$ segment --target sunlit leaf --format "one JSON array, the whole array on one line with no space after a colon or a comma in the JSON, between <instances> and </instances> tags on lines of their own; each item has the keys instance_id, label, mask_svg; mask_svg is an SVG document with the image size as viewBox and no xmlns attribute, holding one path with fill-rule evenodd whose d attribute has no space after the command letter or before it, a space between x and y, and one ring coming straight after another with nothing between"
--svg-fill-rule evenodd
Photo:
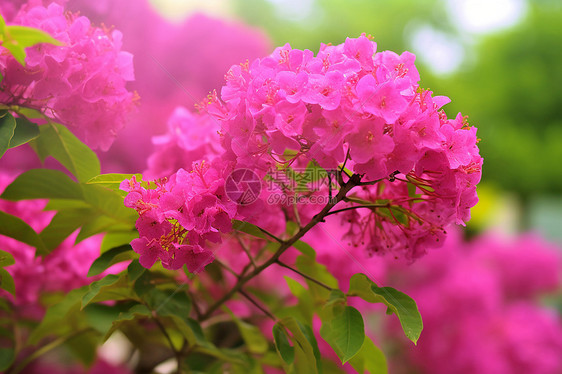
<instances>
[{"instance_id":1,"label":"sunlit leaf","mask_svg":"<svg viewBox=\"0 0 562 374\"><path fill-rule=\"evenodd\" d=\"M369 337L365 337L363 345L358 353L353 358L349 360L349 364L359 373L363 373L367 372L371 374L388 374L388 368L386 359L383 353L372 341Z\"/></svg>"},{"instance_id":2,"label":"sunlit leaf","mask_svg":"<svg viewBox=\"0 0 562 374\"><path fill-rule=\"evenodd\" d=\"M15 262L13 255L11 253L1 250L0 251L0 267L4 267L9 266L14 264Z\"/></svg>"},{"instance_id":3,"label":"sunlit leaf","mask_svg":"<svg viewBox=\"0 0 562 374\"><path fill-rule=\"evenodd\" d=\"M57 160L81 182L86 182L92 178L100 174L100 163L95 153L64 126L56 123L51 123L40 126L40 136L31 143L41 160L45 160L49 155Z\"/></svg>"},{"instance_id":4,"label":"sunlit leaf","mask_svg":"<svg viewBox=\"0 0 562 374\"><path fill-rule=\"evenodd\" d=\"M10 293L15 296L16 293L14 280L13 278L7 270L3 268L0 268L0 289L6 290Z\"/></svg>"},{"instance_id":5,"label":"sunlit leaf","mask_svg":"<svg viewBox=\"0 0 562 374\"><path fill-rule=\"evenodd\" d=\"M47 250L39 235L26 223L19 218L4 212L0 210L0 235L4 235L30 245L37 248L38 253L42 254L47 253Z\"/></svg>"},{"instance_id":6,"label":"sunlit leaf","mask_svg":"<svg viewBox=\"0 0 562 374\"><path fill-rule=\"evenodd\" d=\"M101 274L103 272L108 268L114 264L123 261L130 259L130 256L123 256L123 254L131 254L127 252L132 252L132 249L130 245L124 245L112 249L104 253L93 262L88 272L87 276L89 277Z\"/></svg>"},{"instance_id":7,"label":"sunlit leaf","mask_svg":"<svg viewBox=\"0 0 562 374\"><path fill-rule=\"evenodd\" d=\"M294 361L295 355L295 348L290 344L289 337L284 327L280 323L276 323L273 328L273 335L276 348L279 354L284 361L290 366Z\"/></svg>"},{"instance_id":8,"label":"sunlit leaf","mask_svg":"<svg viewBox=\"0 0 562 374\"><path fill-rule=\"evenodd\" d=\"M57 198L58 199L71 199L82 200L84 197L82 190L78 184L73 181L61 171L46 169L33 169L20 174L4 191L0 198L8 200L43 199Z\"/></svg>"},{"instance_id":9,"label":"sunlit leaf","mask_svg":"<svg viewBox=\"0 0 562 374\"><path fill-rule=\"evenodd\" d=\"M9 147L12 148L19 146L28 142L38 137L40 134L39 126L36 124L24 118L15 118L16 124L13 136L10 141Z\"/></svg>"},{"instance_id":10,"label":"sunlit leaf","mask_svg":"<svg viewBox=\"0 0 562 374\"><path fill-rule=\"evenodd\" d=\"M365 339L365 335L363 319L361 313L356 309L350 306L334 307L333 318L323 323L321 330L322 337L330 344L343 363L349 361L361 348Z\"/></svg>"},{"instance_id":11,"label":"sunlit leaf","mask_svg":"<svg viewBox=\"0 0 562 374\"><path fill-rule=\"evenodd\" d=\"M14 118L11 114L7 113L2 117L0 117L0 159L10 147L11 138L13 138L16 126L16 122Z\"/></svg>"},{"instance_id":12,"label":"sunlit leaf","mask_svg":"<svg viewBox=\"0 0 562 374\"><path fill-rule=\"evenodd\" d=\"M379 287L364 274L356 274L351 277L348 295L358 296L367 301L373 303L383 303L388 307L388 311L397 315L405 334L412 342L416 343L420 335L423 328L423 322L415 301L405 294L390 287Z\"/></svg>"}]
</instances>

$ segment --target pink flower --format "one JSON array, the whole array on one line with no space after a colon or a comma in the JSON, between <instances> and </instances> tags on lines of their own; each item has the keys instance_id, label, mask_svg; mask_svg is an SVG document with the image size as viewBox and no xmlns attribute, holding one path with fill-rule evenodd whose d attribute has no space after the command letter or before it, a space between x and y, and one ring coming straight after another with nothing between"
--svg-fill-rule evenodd
<instances>
[{"instance_id":1,"label":"pink flower","mask_svg":"<svg viewBox=\"0 0 562 374\"><path fill-rule=\"evenodd\" d=\"M153 138L155 149L148 159L148 170L144 173L145 177L152 178L168 177L181 168L187 170L191 169L193 162L204 159L209 161L221 153L218 131L220 127L217 121L208 115L191 113L185 107L177 107L168 120L168 132L164 135Z\"/></svg>"},{"instance_id":2,"label":"pink flower","mask_svg":"<svg viewBox=\"0 0 562 374\"><path fill-rule=\"evenodd\" d=\"M394 123L408 104L392 81L379 85L376 82L375 78L371 75L367 75L359 80L356 86L358 102L357 101L358 110L362 110L383 119L386 123Z\"/></svg>"},{"instance_id":3,"label":"pink flower","mask_svg":"<svg viewBox=\"0 0 562 374\"><path fill-rule=\"evenodd\" d=\"M0 54L0 70L4 78L0 87L0 102L9 105L17 105L40 110L49 117L67 126L88 144L92 147L107 150L115 138L117 133L126 123L127 115L133 111L135 95L126 88L126 83L134 79L132 57L130 53L121 51L122 35L117 29L112 31L91 27L89 19L70 13L65 13L63 7L53 3L47 7L39 6L23 6L10 23L42 29L65 44L61 46L41 45L27 49L26 67L20 66L9 54Z\"/></svg>"},{"instance_id":4,"label":"pink flower","mask_svg":"<svg viewBox=\"0 0 562 374\"><path fill-rule=\"evenodd\" d=\"M213 95L201 106L221 125L221 142L225 150L223 158L233 162L235 168L248 168L257 171L261 177L286 165L296 168L306 167L311 159L327 170L335 170L345 162L349 170L374 184L349 192L357 200L339 205L343 208L361 209L357 199L374 208L363 208L351 231L359 232L352 245L364 248L368 253L401 253L412 260L424 254L428 248L440 247L446 235L446 227L452 223L463 224L470 218L470 208L477 202L476 185L480 181L482 160L477 146L476 130L460 115L450 121L440 108L450 100L418 87L419 76L411 53L376 52L376 44L361 36L336 46L322 45L316 57L311 51L294 50L288 44L275 50L270 56L247 63L233 66L226 75L226 83L220 97ZM303 209L303 218L315 210Z\"/></svg>"},{"instance_id":5,"label":"pink flower","mask_svg":"<svg viewBox=\"0 0 562 374\"><path fill-rule=\"evenodd\" d=\"M232 169L218 158L211 162L202 161L194 164L190 173L181 168L166 181L156 181L156 189L147 188L145 183L140 183L134 178L122 182L121 189L129 193L125 199L125 205L134 209L140 214L135 226L139 232L139 238L131 242L134 251L140 254L140 263L149 269L159 259L167 269L179 269L185 264L190 271L199 272L215 258L207 243L221 242L221 233L227 233L232 230L231 222L237 215L237 205L227 197L224 188L224 179Z\"/></svg>"},{"instance_id":6,"label":"pink flower","mask_svg":"<svg viewBox=\"0 0 562 374\"><path fill-rule=\"evenodd\" d=\"M461 242L455 232L438 254L434 252L406 268L402 266L391 266L387 274L396 287L413 297L417 302L424 321L424 330L416 348L399 337L402 354L397 357L392 364L405 370L423 373L517 373L552 374L562 371L562 359L559 353L562 348L562 321L555 311L538 303L537 298L542 294L559 290L562 270L560 250L534 236L527 235L508 239L488 234L468 243ZM392 335L401 336L398 326L391 329Z\"/></svg>"}]
</instances>

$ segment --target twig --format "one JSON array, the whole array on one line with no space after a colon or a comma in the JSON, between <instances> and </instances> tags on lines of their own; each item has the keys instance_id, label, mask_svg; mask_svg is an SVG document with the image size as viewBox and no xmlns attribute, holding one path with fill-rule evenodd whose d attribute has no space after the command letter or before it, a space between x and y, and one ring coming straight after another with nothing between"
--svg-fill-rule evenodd
<instances>
[{"instance_id":1,"label":"twig","mask_svg":"<svg viewBox=\"0 0 562 374\"><path fill-rule=\"evenodd\" d=\"M201 315L201 311L198 304L195 299L193 294L188 288L187 292L190 297L191 298L193 307L197 317L198 319Z\"/></svg>"},{"instance_id":2,"label":"twig","mask_svg":"<svg viewBox=\"0 0 562 374\"><path fill-rule=\"evenodd\" d=\"M258 227L259 230L276 241L282 244L284 241L268 231L260 227Z\"/></svg>"},{"instance_id":3,"label":"twig","mask_svg":"<svg viewBox=\"0 0 562 374\"><path fill-rule=\"evenodd\" d=\"M380 179L372 181L362 182L361 182L357 185L362 186L374 185L387 178L382 178Z\"/></svg>"},{"instance_id":4,"label":"twig","mask_svg":"<svg viewBox=\"0 0 562 374\"><path fill-rule=\"evenodd\" d=\"M290 266L278 260L276 263L277 264L290 270L303 277L307 279L330 291L334 290L333 288L318 280L304 273L303 273L297 269L293 268Z\"/></svg>"},{"instance_id":5,"label":"twig","mask_svg":"<svg viewBox=\"0 0 562 374\"><path fill-rule=\"evenodd\" d=\"M183 360L182 350L180 349L181 350L176 349L170 336L163 325L158 318L156 314L157 313L153 311L153 318L152 318L155 322L156 324L162 332L169 344L175 356L177 363L177 374L181 374L182 358Z\"/></svg>"},{"instance_id":6,"label":"twig","mask_svg":"<svg viewBox=\"0 0 562 374\"><path fill-rule=\"evenodd\" d=\"M344 208L340 209L330 212L325 216L327 216L350 210L362 208L389 208L391 204L385 203L387 204L366 204L349 207Z\"/></svg>"},{"instance_id":7,"label":"twig","mask_svg":"<svg viewBox=\"0 0 562 374\"><path fill-rule=\"evenodd\" d=\"M240 275L234 271L231 267L219 260L215 259L214 261L220 266L224 268L226 270L232 274L239 279Z\"/></svg>"},{"instance_id":8,"label":"twig","mask_svg":"<svg viewBox=\"0 0 562 374\"><path fill-rule=\"evenodd\" d=\"M262 306L254 299L242 289L241 288L238 292L247 299L255 306L259 309L268 317L274 321L277 322L277 318L270 312L264 307Z\"/></svg>"},{"instance_id":9,"label":"twig","mask_svg":"<svg viewBox=\"0 0 562 374\"><path fill-rule=\"evenodd\" d=\"M250 250L237 233L236 232L236 237L243 250L246 254L251 263L255 268L256 266L253 257L250 252Z\"/></svg>"}]
</instances>

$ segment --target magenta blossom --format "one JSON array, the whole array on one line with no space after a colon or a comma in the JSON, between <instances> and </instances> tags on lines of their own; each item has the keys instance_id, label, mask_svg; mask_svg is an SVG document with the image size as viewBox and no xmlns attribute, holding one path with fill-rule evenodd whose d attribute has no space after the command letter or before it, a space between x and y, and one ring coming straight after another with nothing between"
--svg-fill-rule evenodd
<instances>
[{"instance_id":1,"label":"magenta blossom","mask_svg":"<svg viewBox=\"0 0 562 374\"><path fill-rule=\"evenodd\" d=\"M296 50L287 45L277 49L268 57L233 66L226 75L226 84L219 95L212 93L202 105L207 113L221 124L221 139L225 152L222 158L232 161L236 168L248 168L263 176L286 166L305 167L311 159L327 170L335 170L343 164L351 171L362 176L362 181L372 183L357 191L352 191L348 200L337 207L350 208L366 205L371 207L343 219L354 235L348 236L350 245L363 248L369 253L402 255L413 260L424 254L427 248L439 247L445 238L447 226L453 223L462 225L470 219L470 208L477 203L476 184L480 181L482 161L477 145L476 129L470 126L462 115L450 120L440 107L450 101L418 86L419 76L411 53L376 52L376 44L363 35L337 46L322 45L316 57L310 50ZM312 216L317 210L300 207L304 217Z\"/></svg>"},{"instance_id":2,"label":"magenta blossom","mask_svg":"<svg viewBox=\"0 0 562 374\"><path fill-rule=\"evenodd\" d=\"M167 180L156 182L156 189L146 188L134 178L122 182L121 189L128 192L124 205L136 210L140 214L135 227L139 232L139 238L132 241L131 245L135 251L140 254L140 263L147 268L151 267L157 260L161 261L164 267L171 269L179 269L185 264L190 272L199 272L214 259L214 253L208 249L207 242L221 242L221 233L226 233L232 230L232 221L237 215L237 205L226 196L224 189L224 178L230 170L229 165L216 158L216 161L194 163L191 172L181 169Z\"/></svg>"},{"instance_id":3,"label":"magenta blossom","mask_svg":"<svg viewBox=\"0 0 562 374\"><path fill-rule=\"evenodd\" d=\"M562 277L562 258L559 249L535 236L528 235L507 240L493 235L485 235L469 243L464 243L454 235L438 253L432 253L407 268L400 266L389 271L389 277L398 287L416 300L424 321L424 330L416 347L411 347L409 342L400 341L408 360L398 359L394 362L397 370L408 362L406 370L432 374L447 373L513 373L552 374L562 372L562 320L555 310L540 305L537 297L560 289ZM397 327L395 331L397 336L401 335Z\"/></svg>"},{"instance_id":4,"label":"magenta blossom","mask_svg":"<svg viewBox=\"0 0 562 374\"><path fill-rule=\"evenodd\" d=\"M6 105L16 105L39 110L52 119L66 125L91 147L107 150L115 138L118 132L126 123L127 115L133 111L135 95L126 88L126 82L134 80L133 67L133 56L129 53L121 51L122 35L119 31L92 27L89 20L85 17L63 11L63 7L54 3L46 7L29 5L24 5L9 23L41 29L63 43L63 46L44 45L27 48L26 66L22 67L10 54L0 53L0 71L3 77L0 87L0 103Z\"/></svg>"}]
</instances>

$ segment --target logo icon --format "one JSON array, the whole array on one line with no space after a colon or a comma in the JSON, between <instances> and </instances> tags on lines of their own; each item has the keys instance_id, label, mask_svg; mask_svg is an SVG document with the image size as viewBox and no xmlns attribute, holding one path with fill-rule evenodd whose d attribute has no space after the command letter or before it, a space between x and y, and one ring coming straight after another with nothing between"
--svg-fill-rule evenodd
<instances>
[{"instance_id":1,"label":"logo icon","mask_svg":"<svg viewBox=\"0 0 562 374\"><path fill-rule=\"evenodd\" d=\"M225 179L225 191L227 196L233 201L241 205L247 205L251 204L257 200L260 194L262 186L261 185L261 181L258 175L250 169L236 169Z\"/></svg>"}]
</instances>

